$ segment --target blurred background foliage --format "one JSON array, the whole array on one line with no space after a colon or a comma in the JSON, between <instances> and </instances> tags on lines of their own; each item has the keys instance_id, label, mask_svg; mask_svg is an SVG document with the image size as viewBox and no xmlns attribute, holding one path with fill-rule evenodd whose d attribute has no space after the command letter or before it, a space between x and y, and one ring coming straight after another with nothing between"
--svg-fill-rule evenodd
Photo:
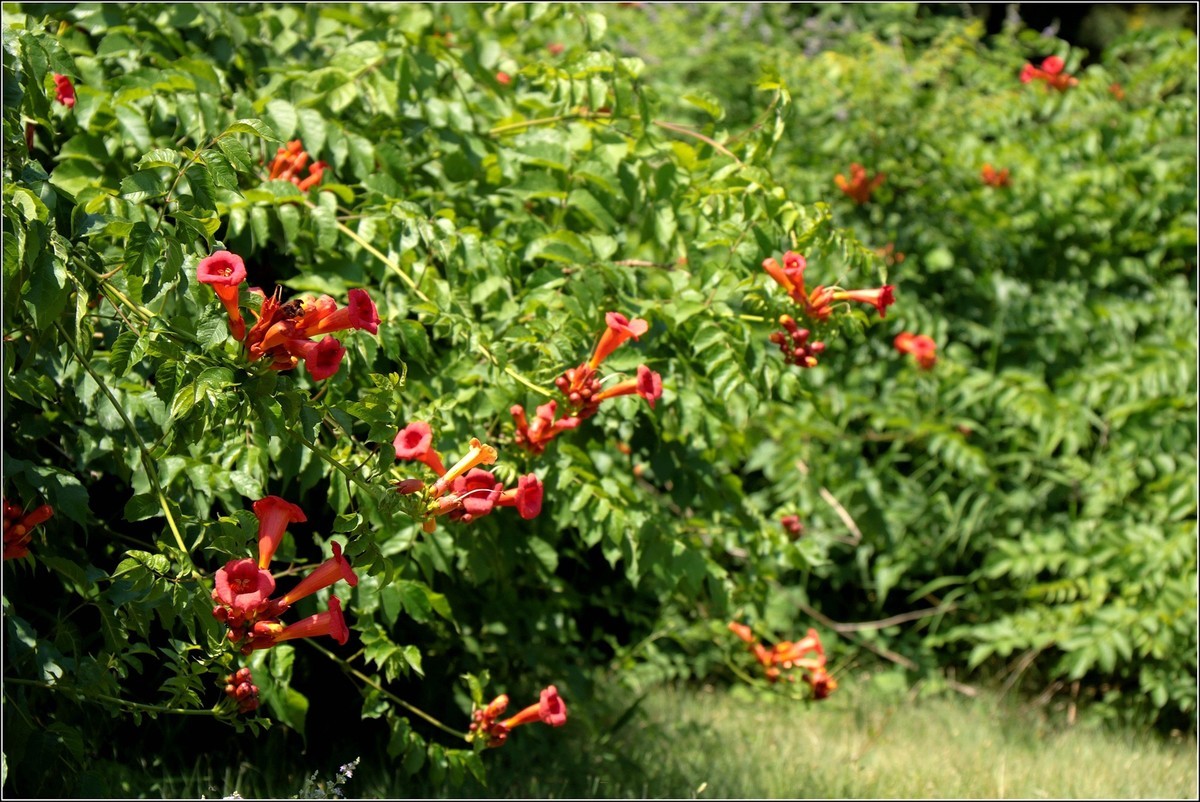
<instances>
[{"instance_id":1,"label":"blurred background foliage","mask_svg":"<svg viewBox=\"0 0 1200 802\"><path fill-rule=\"evenodd\" d=\"M166 771L180 755L158 754L162 743L208 741L216 763L300 752L311 762L382 748L404 770L451 789L488 762L405 710L404 699L458 730L468 720L471 674L518 701L555 682L582 728L616 726L644 690L666 680L727 679L745 656L724 625L741 619L772 640L819 628L843 683L882 664L966 692L985 682L1146 727L1193 729L1196 698L1196 38L1170 10L1112 7L1107 22L1079 23L1077 47L1015 16L961 5L175 5L6 6L4 32L4 496L57 509L24 559L4 570L6 790L21 795L130 793L130 766ZM145 712L154 706L206 710L234 661L210 612L211 572L253 547L252 501L270 493L298 503L308 514L278 552L298 567L318 562L336 532L363 578L347 602L353 637L338 655L300 643L253 657L267 715L241 735L210 718ZM318 386L302 373L264 374L238 357L210 291L194 282L196 260L221 246L245 257L250 285L335 295L366 286L384 318L377 338L352 335L342 372ZM450 461L476 436L499 447L501 481L534 470L547 485L542 515L528 522L500 514L426 534L401 512L390 483L420 472L391 453L397 428L424 419ZM656 409L624 397L534 458L515 447L509 407L545 403L559 374L587 358L609 310L648 319L651 330L605 363L616 374L647 364L665 380ZM829 346L814 370L787 367L767 338L777 315L796 311L761 270L762 259L793 248L807 255L811 283L897 287L886 319L854 309L818 330ZM263 178L277 145L296 137L332 174L313 192ZM1059 55L1080 84L1063 93L1017 80L1023 63ZM855 205L833 183L854 162L887 176L868 204ZM932 335L939 348L936 368L923 372L891 346L901 330ZM70 110L54 102L53 72L73 79L78 101ZM983 163L1010 170L1009 187L983 184ZM804 522L798 540L779 524L785 514Z\"/></svg>"}]
</instances>

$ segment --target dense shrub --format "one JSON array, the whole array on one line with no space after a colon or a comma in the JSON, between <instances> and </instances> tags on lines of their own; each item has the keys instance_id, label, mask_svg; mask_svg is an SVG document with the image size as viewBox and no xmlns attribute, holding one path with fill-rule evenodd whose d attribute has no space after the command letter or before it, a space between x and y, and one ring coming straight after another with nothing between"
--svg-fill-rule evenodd
<instances>
[{"instance_id":1,"label":"dense shrub","mask_svg":"<svg viewBox=\"0 0 1200 802\"><path fill-rule=\"evenodd\" d=\"M436 782L482 773L481 742L462 743L471 709L505 691L518 709L554 683L570 704L604 692L600 670L614 667L628 684L741 670L742 651L724 626L737 617L772 639L796 639L816 624L836 657L834 636L812 613L843 621L899 617L906 624L859 631L876 650L898 649L906 666L1001 669L1013 657L1012 677L1077 682L1113 703L1107 709L1175 723L1195 708L1195 37L1151 32L1128 38L1081 71L1078 53L1023 30L986 40L970 21L925 20L908 7L800 18L781 6L689 17L679 9L559 6L59 6L5 17L5 500L55 510L16 548L33 556L5 561L7 787L20 793L95 793L113 787L112 767L209 717L291 745L309 720L362 721L357 734ZM243 609L223 596L234 560L247 577L265 568L252 503L277 495L303 510L273 553L281 589L344 547L358 578L297 602L295 613L254 609L246 634L229 617ZM244 260L247 287L378 307L378 330L340 331L316 353L323 323L289 341L253 327L270 302L241 288L245 345L213 288L207 256L226 250ZM473 437L496 448L490 479L476 475L464 508L430 522L434 474L392 442L404 426L422 421L447 467L467 452ZM807 257L806 285L896 288L896 305L797 303L761 267L795 250ZM351 640L287 642L240 657L226 624L250 639L254 615L337 630L326 604L342 599ZM605 401L570 403L609 314L623 315L636 334L603 361L596 388L631 391ZM771 336L788 314L825 345L812 369L786 364ZM1018 80L1023 63L1063 57L1077 84L1063 91ZM585 418L535 449L538 405ZM497 485L542 489L541 510L485 504ZM892 345L898 333L930 335L937 354L927 371ZM857 203L836 188L853 163L884 175ZM238 667L250 667L266 715L247 715ZM984 163L1009 170L1007 187L980 178Z\"/></svg>"}]
</instances>

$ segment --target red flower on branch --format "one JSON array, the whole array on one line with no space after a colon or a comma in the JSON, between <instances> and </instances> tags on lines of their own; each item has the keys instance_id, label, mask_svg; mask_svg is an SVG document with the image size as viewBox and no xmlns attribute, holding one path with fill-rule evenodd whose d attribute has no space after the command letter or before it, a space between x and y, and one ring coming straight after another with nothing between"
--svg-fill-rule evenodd
<instances>
[{"instance_id":1,"label":"red flower on branch","mask_svg":"<svg viewBox=\"0 0 1200 802\"><path fill-rule=\"evenodd\" d=\"M342 554L341 546L334 540L332 544L333 556L319 565L306 576L290 591L280 599L277 606L285 609L301 599L343 580L352 587L358 585L358 579L348 561Z\"/></svg>"},{"instance_id":2,"label":"red flower on branch","mask_svg":"<svg viewBox=\"0 0 1200 802\"><path fill-rule=\"evenodd\" d=\"M286 626L282 625L275 621L260 621L254 625L251 638L242 648L242 653L247 654L258 649L270 648L288 640L329 635L340 645L344 645L349 637L349 630L344 618L340 600L334 596L330 596L328 609L324 612L315 614Z\"/></svg>"},{"instance_id":3,"label":"red flower on branch","mask_svg":"<svg viewBox=\"0 0 1200 802\"><path fill-rule=\"evenodd\" d=\"M76 95L74 87L69 77L55 72L52 76L56 87L56 100L63 105L69 108L73 108L76 103Z\"/></svg>"},{"instance_id":4,"label":"red flower on branch","mask_svg":"<svg viewBox=\"0 0 1200 802\"><path fill-rule=\"evenodd\" d=\"M1065 92L1068 88L1078 85L1078 79L1064 72L1065 62L1059 56L1049 56L1043 60L1039 68L1028 62L1023 66L1020 76L1021 83L1029 83L1034 80L1043 81L1047 87L1051 87L1061 92Z\"/></svg>"},{"instance_id":5,"label":"red flower on branch","mask_svg":"<svg viewBox=\"0 0 1200 802\"><path fill-rule=\"evenodd\" d=\"M427 423L418 421L410 424L399 431L393 442L394 449L397 459L420 461L428 466L439 476L444 475L446 471L439 454L432 447L432 431Z\"/></svg>"},{"instance_id":6,"label":"red flower on branch","mask_svg":"<svg viewBox=\"0 0 1200 802\"><path fill-rule=\"evenodd\" d=\"M312 338L338 331L357 329L376 335L380 321L376 306L364 289L350 290L348 307L338 308L336 300L328 296L296 299L280 304L278 290L270 298L254 287L251 291L263 297L258 319L244 339L251 359L270 358L272 370L287 370L293 368L303 360L314 379L321 380L334 375L339 368L346 349L335 338L327 337L319 342L311 342Z\"/></svg>"},{"instance_id":7,"label":"red flower on branch","mask_svg":"<svg viewBox=\"0 0 1200 802\"><path fill-rule=\"evenodd\" d=\"M543 485L535 474L530 473L519 478L517 488L503 490L496 502L496 506L510 506L516 508L520 517L527 520L538 516L541 510L544 491Z\"/></svg>"},{"instance_id":8,"label":"red flower on branch","mask_svg":"<svg viewBox=\"0 0 1200 802\"><path fill-rule=\"evenodd\" d=\"M881 319L886 317L886 308L895 302L893 285L886 285L879 288L842 291L834 291L829 296L831 301L847 300L871 304L878 310Z\"/></svg>"},{"instance_id":9,"label":"red flower on branch","mask_svg":"<svg viewBox=\"0 0 1200 802\"><path fill-rule=\"evenodd\" d=\"M301 139L293 140L278 148L277 153L269 168L267 180L284 180L293 183L302 191L306 191L320 182L324 172L329 165L322 161L317 161L308 167L309 175L302 179L300 173L308 163L310 156L303 148Z\"/></svg>"},{"instance_id":10,"label":"red flower on branch","mask_svg":"<svg viewBox=\"0 0 1200 802\"><path fill-rule=\"evenodd\" d=\"M219 251L197 262L197 280L212 287L226 311L229 318L229 329L234 338L240 341L246 337L245 323L240 311L238 301L240 284L246 279L246 271L241 257L227 251Z\"/></svg>"},{"instance_id":11,"label":"red flower on branch","mask_svg":"<svg viewBox=\"0 0 1200 802\"><path fill-rule=\"evenodd\" d=\"M253 503L254 512L259 521L258 540L259 556L258 567L262 569L267 568L285 533L289 523L303 523L307 521L305 514L301 508L277 496L270 495Z\"/></svg>"},{"instance_id":12,"label":"red flower on branch","mask_svg":"<svg viewBox=\"0 0 1200 802\"><path fill-rule=\"evenodd\" d=\"M781 331L772 332L769 339L773 343L778 345L787 363L803 368L817 367L818 357L825 349L825 343L817 341L809 342L811 334L809 329L799 327L794 319L787 315L781 315L778 322L785 328Z\"/></svg>"},{"instance_id":13,"label":"red flower on branch","mask_svg":"<svg viewBox=\"0 0 1200 802\"><path fill-rule=\"evenodd\" d=\"M53 516L53 508L49 505L41 505L27 514L18 506L5 500L3 504L3 537L4 543L3 560L25 557L29 554L28 545L32 537L32 530Z\"/></svg>"},{"instance_id":14,"label":"red flower on branch","mask_svg":"<svg viewBox=\"0 0 1200 802\"><path fill-rule=\"evenodd\" d=\"M934 367L937 358L936 354L937 346L935 341L926 335L920 335L909 332L902 332L895 337L894 345L899 352L911 354L916 360L922 369L928 370Z\"/></svg>"},{"instance_id":15,"label":"red flower on branch","mask_svg":"<svg viewBox=\"0 0 1200 802\"><path fill-rule=\"evenodd\" d=\"M781 518L780 522L783 527L789 534L793 540L798 539L803 533L805 528L798 515L786 515Z\"/></svg>"},{"instance_id":16,"label":"red flower on branch","mask_svg":"<svg viewBox=\"0 0 1200 802\"><path fill-rule=\"evenodd\" d=\"M227 697L237 705L239 713L251 713L259 707L259 688L252 684L253 680L251 670L247 667L243 667L233 674L226 676L224 691Z\"/></svg>"},{"instance_id":17,"label":"red flower on branch","mask_svg":"<svg viewBox=\"0 0 1200 802\"><path fill-rule=\"evenodd\" d=\"M528 420L523 406L515 405L509 410L514 419L516 430L514 438L515 443L534 454L542 453L549 442L561 432L576 428L581 422L581 418L574 416L565 416L555 421L557 402L551 401L536 408L536 414L532 424Z\"/></svg>"},{"instance_id":18,"label":"red flower on branch","mask_svg":"<svg viewBox=\"0 0 1200 802\"><path fill-rule=\"evenodd\" d=\"M989 163L985 163L981 169L981 178L984 183L997 188L1006 187L1010 185L1010 172L1008 168L997 170Z\"/></svg>"},{"instance_id":19,"label":"red flower on branch","mask_svg":"<svg viewBox=\"0 0 1200 802\"><path fill-rule=\"evenodd\" d=\"M861 164L853 163L849 166L851 176L848 180L841 172L835 176L835 183L844 193L858 204L864 204L869 201L874 190L883 183L886 177L885 173L878 173L872 178L868 180L865 169Z\"/></svg>"},{"instance_id":20,"label":"red flower on branch","mask_svg":"<svg viewBox=\"0 0 1200 802\"><path fill-rule=\"evenodd\" d=\"M214 617L229 627L229 639L236 642L243 639L248 631L259 619L270 615L271 602L269 598L275 587L275 580L269 571L256 565L252 558L233 559L216 572L214 579L215 587L211 595L212 600L218 603L213 612Z\"/></svg>"},{"instance_id":21,"label":"red flower on branch","mask_svg":"<svg viewBox=\"0 0 1200 802\"><path fill-rule=\"evenodd\" d=\"M587 364L593 371L618 347L630 338L637 339L648 331L649 327L648 322L643 319L637 318L630 320L616 312L609 312L606 316L607 326Z\"/></svg>"},{"instance_id":22,"label":"red flower on branch","mask_svg":"<svg viewBox=\"0 0 1200 802\"><path fill-rule=\"evenodd\" d=\"M636 393L645 399L653 410L656 400L662 395L662 385L661 376L644 365L640 365L637 370L637 378L629 379L614 385L594 395L592 400L598 405L602 401L612 398Z\"/></svg>"}]
</instances>

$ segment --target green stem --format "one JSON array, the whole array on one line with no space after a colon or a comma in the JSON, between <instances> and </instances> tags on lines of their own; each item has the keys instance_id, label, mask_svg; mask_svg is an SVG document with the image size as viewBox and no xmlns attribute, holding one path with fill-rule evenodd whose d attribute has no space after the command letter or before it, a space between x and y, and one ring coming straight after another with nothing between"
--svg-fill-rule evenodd
<instances>
[{"instance_id":1,"label":"green stem","mask_svg":"<svg viewBox=\"0 0 1200 802\"><path fill-rule=\"evenodd\" d=\"M608 119L612 116L607 113L590 111L585 113L572 113L515 122L494 127L489 130L488 135L493 137L512 132L523 130L527 128L545 125L549 125L559 122L577 119Z\"/></svg>"},{"instance_id":2,"label":"green stem","mask_svg":"<svg viewBox=\"0 0 1200 802\"><path fill-rule=\"evenodd\" d=\"M390 692L371 677L350 666L346 661L318 644L308 640L307 644L316 649L338 665L342 670L358 679L405 709L441 730L461 740L467 740L467 734L453 729L427 713Z\"/></svg>"},{"instance_id":3,"label":"green stem","mask_svg":"<svg viewBox=\"0 0 1200 802\"><path fill-rule=\"evenodd\" d=\"M73 341L60 322L56 322L56 327L75 357L104 393L125 424L139 450L141 460L145 468L170 529L194 577L200 578L166 500L155 465L134 425L110 389L75 345Z\"/></svg>"},{"instance_id":4,"label":"green stem","mask_svg":"<svg viewBox=\"0 0 1200 802\"><path fill-rule=\"evenodd\" d=\"M387 267L397 274L408 286L417 297L426 302L431 302L429 297L422 293L413 279L405 273L397 263L381 252L355 232L335 218L334 222L338 230L376 258ZM305 198L305 205L311 210L319 208L313 203Z\"/></svg>"},{"instance_id":5,"label":"green stem","mask_svg":"<svg viewBox=\"0 0 1200 802\"><path fill-rule=\"evenodd\" d=\"M366 492L374 496L374 488L363 480L353 471L335 458L320 446L310 441L298 432L285 428L288 434L340 472Z\"/></svg>"},{"instance_id":6,"label":"green stem","mask_svg":"<svg viewBox=\"0 0 1200 802\"><path fill-rule=\"evenodd\" d=\"M130 708L151 713L161 713L177 715L206 716L216 716L218 712L214 709L194 709L176 708L135 702L92 691L86 691L77 687L18 678L6 677L4 683L22 685L67 693L77 694L82 697L98 701L114 703Z\"/></svg>"},{"instance_id":7,"label":"green stem","mask_svg":"<svg viewBox=\"0 0 1200 802\"><path fill-rule=\"evenodd\" d=\"M553 397L553 393L540 386L535 384L521 375L510 366L505 366L505 373L531 389L547 397Z\"/></svg>"}]
</instances>

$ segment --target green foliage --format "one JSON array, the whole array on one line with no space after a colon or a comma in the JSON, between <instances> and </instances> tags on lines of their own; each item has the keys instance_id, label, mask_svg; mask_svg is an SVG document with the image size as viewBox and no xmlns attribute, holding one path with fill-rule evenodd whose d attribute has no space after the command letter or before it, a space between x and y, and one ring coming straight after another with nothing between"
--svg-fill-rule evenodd
<instances>
[{"instance_id":1,"label":"green foliage","mask_svg":"<svg viewBox=\"0 0 1200 802\"><path fill-rule=\"evenodd\" d=\"M742 617L781 639L801 636L814 606L836 620L882 619L918 608L937 614L864 633L927 669L991 667L1022 654L1013 675L1102 694L1109 710L1174 724L1195 709L1196 536L1195 37L1148 31L1117 42L1087 68L1063 43L1015 30L987 40L973 21L930 20L912 6L815 12L765 6L733 12L561 5L32 6L4 18L4 494L19 505L55 507L20 561L5 561L7 791L25 795L81 794L102 786L106 762L121 763L183 722L213 718L275 745L313 744L317 707L383 744L406 775L424 772L437 787L482 777L485 758L463 740L470 710L503 691L522 707L547 683L586 699L597 667L620 666L628 683L719 673L730 652L724 621ZM306 511L275 554L283 575L302 574L342 543L361 580L344 601L352 642L336 650L303 641L238 658L212 612L213 573L256 552L252 502L272 494ZM335 297L366 287L382 317L377 336L345 332L342 369L326 380L248 360L196 264L218 249L243 257L250 286ZM512 509L423 532L420 507L394 483L430 472L394 458L391 439L410 421L426 421L448 466L477 438L498 447L497 482L535 473L546 488L541 515L524 521ZM534 456L516 446L510 408L560 399L553 380L589 357L610 310L649 321L649 331L604 361L606 384L648 365L665 384L655 407L621 396ZM814 332L829 347L809 371L784 364L768 337L779 314L800 314L759 265L789 249L807 255L809 284L898 287L886 319L843 302ZM1023 61L1055 51L1081 82L1063 94L1016 80ZM270 175L275 149L294 139L327 171L311 188ZM265 713L245 718L224 705L224 677L244 661L254 671ZM888 176L867 204L855 207L832 183L854 161ZM925 373L890 344L901 329L935 337L939 364ZM994 189L978 180L982 163L1011 168L1012 186ZM74 107L55 101L55 73L74 82ZM793 542L777 520L798 513L808 530Z\"/></svg>"}]
</instances>

